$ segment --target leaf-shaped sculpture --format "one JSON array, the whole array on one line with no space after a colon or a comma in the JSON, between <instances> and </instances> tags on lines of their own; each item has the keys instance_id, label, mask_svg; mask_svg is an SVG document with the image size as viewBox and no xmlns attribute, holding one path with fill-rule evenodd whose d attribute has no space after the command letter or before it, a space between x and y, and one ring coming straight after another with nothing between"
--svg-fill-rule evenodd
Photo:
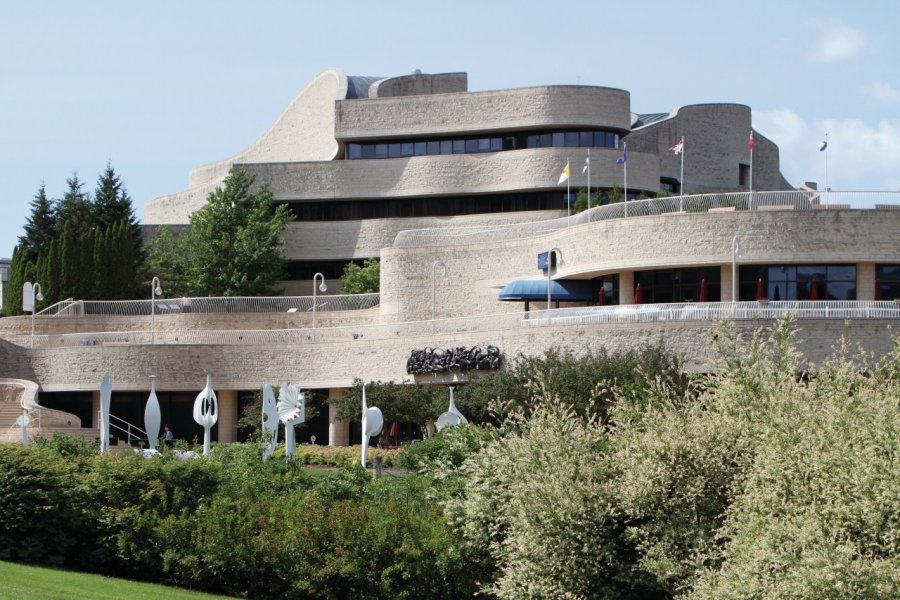
<instances>
[{"instance_id":1,"label":"leaf-shaped sculpture","mask_svg":"<svg viewBox=\"0 0 900 600\"><path fill-rule=\"evenodd\" d=\"M110 413L112 386L112 381L111 374L108 370L103 377L100 388L100 412L101 444L100 451L104 452L109 450L109 441Z\"/></svg>"},{"instance_id":2,"label":"leaf-shaped sculpture","mask_svg":"<svg viewBox=\"0 0 900 600\"><path fill-rule=\"evenodd\" d=\"M454 387L450 385L450 403L448 411L440 415L437 420L436 423L437 430L439 431L446 427L455 427L461 425L468 424L468 421L455 405L454 394Z\"/></svg>"},{"instance_id":3,"label":"leaf-shaped sculpture","mask_svg":"<svg viewBox=\"0 0 900 600\"><path fill-rule=\"evenodd\" d=\"M207 373L207 381L206 386L198 395L195 400L193 407L193 417L195 421L204 428L204 448L203 452L204 456L210 456L211 440L211 429L217 421L218 409L217 398L211 384L211 375Z\"/></svg>"},{"instance_id":4,"label":"leaf-shaped sculpture","mask_svg":"<svg viewBox=\"0 0 900 600\"><path fill-rule=\"evenodd\" d=\"M148 437L148 449L155 450L157 445L161 421L161 414L160 405L155 390L155 376L151 376L151 390L145 408L144 418L145 420L145 427Z\"/></svg>"},{"instance_id":5,"label":"leaf-shaped sculpture","mask_svg":"<svg viewBox=\"0 0 900 600\"><path fill-rule=\"evenodd\" d=\"M268 432L268 444L263 453L263 462L269 459L272 455L278 444L278 438L279 420L274 391L270 385L264 384L263 389L262 424L263 430Z\"/></svg>"},{"instance_id":6,"label":"leaf-shaped sculpture","mask_svg":"<svg viewBox=\"0 0 900 600\"><path fill-rule=\"evenodd\" d=\"M278 414L280 419L285 425L285 452L288 460L292 459L295 455L296 445L294 427L305 421L305 396L300 390L299 386L293 385L283 384L280 389L280 399L277 405Z\"/></svg>"},{"instance_id":7,"label":"leaf-shaped sculpture","mask_svg":"<svg viewBox=\"0 0 900 600\"><path fill-rule=\"evenodd\" d=\"M367 460L367 451L371 437L377 436L381 433L383 426L383 416L379 408L375 407L368 407L367 403L365 382L363 383L362 392L362 435L361 464L365 469Z\"/></svg>"}]
</instances>

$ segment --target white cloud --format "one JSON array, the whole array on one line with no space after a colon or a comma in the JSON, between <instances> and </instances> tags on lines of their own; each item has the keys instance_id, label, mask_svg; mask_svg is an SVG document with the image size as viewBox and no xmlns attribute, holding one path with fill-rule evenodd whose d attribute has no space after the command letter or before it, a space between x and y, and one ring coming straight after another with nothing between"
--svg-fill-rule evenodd
<instances>
[{"instance_id":1,"label":"white cloud","mask_svg":"<svg viewBox=\"0 0 900 600\"><path fill-rule=\"evenodd\" d=\"M863 88L863 94L879 102L886 103L900 103L900 91L892 87L889 83L878 81Z\"/></svg>"},{"instance_id":2,"label":"white cloud","mask_svg":"<svg viewBox=\"0 0 900 600\"><path fill-rule=\"evenodd\" d=\"M837 190L899 190L900 177L900 120L883 120L877 123L868 123L858 119L831 119L808 121L790 109L777 109L766 111L753 111L753 126L779 146L782 172L795 187L805 181L817 181L823 188L825 183L825 155L817 150L826 132L828 133L828 186Z\"/></svg>"},{"instance_id":3,"label":"white cloud","mask_svg":"<svg viewBox=\"0 0 900 600\"><path fill-rule=\"evenodd\" d=\"M867 41L864 35L856 29L837 20L832 20L818 25L819 35L810 52L810 57L814 62L831 63L853 59L865 48Z\"/></svg>"}]
</instances>

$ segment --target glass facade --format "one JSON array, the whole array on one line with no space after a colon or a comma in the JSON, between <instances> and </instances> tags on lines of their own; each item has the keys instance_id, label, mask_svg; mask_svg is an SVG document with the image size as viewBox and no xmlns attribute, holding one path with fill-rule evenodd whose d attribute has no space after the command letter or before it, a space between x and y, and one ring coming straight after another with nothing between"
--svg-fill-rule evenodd
<instances>
[{"instance_id":1,"label":"glass facade","mask_svg":"<svg viewBox=\"0 0 900 600\"><path fill-rule=\"evenodd\" d=\"M619 133L602 130L561 130L561 131L514 133L491 136L461 136L448 139L429 140L425 139L348 143L346 147L346 160L366 159L397 158L414 156L495 152L526 148L575 147L619 148Z\"/></svg>"},{"instance_id":2,"label":"glass facade","mask_svg":"<svg viewBox=\"0 0 900 600\"><path fill-rule=\"evenodd\" d=\"M639 271L634 273L635 286L640 283L644 303L666 303L699 302L701 298L701 288L705 279L706 295L705 302L721 302L721 271L719 267L704 267L702 268L691 268Z\"/></svg>"},{"instance_id":3,"label":"glass facade","mask_svg":"<svg viewBox=\"0 0 900 600\"><path fill-rule=\"evenodd\" d=\"M739 267L739 301L756 301L760 279L762 280L763 291L767 299L774 301L815 300L856 300L856 266L852 264L822 265L748 265Z\"/></svg>"},{"instance_id":4,"label":"glass facade","mask_svg":"<svg viewBox=\"0 0 900 600\"><path fill-rule=\"evenodd\" d=\"M884 264L880 265L876 265L876 282L877 290L875 296L877 300L879 295L881 300L892 300L896 298L900 298L900 264Z\"/></svg>"}]
</instances>

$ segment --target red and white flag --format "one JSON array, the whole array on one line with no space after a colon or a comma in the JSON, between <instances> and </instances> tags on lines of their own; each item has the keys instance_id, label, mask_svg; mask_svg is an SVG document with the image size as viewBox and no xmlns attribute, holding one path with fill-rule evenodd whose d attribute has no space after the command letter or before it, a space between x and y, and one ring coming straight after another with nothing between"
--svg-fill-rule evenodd
<instances>
[{"instance_id":1,"label":"red and white flag","mask_svg":"<svg viewBox=\"0 0 900 600\"><path fill-rule=\"evenodd\" d=\"M750 135L748 141L748 149L752 154L755 145L755 141L754 138L753 133L751 130Z\"/></svg>"},{"instance_id":2,"label":"red and white flag","mask_svg":"<svg viewBox=\"0 0 900 600\"><path fill-rule=\"evenodd\" d=\"M670 148L676 155L680 154L683 150L684 144L684 136L682 136L680 140L675 145Z\"/></svg>"}]
</instances>

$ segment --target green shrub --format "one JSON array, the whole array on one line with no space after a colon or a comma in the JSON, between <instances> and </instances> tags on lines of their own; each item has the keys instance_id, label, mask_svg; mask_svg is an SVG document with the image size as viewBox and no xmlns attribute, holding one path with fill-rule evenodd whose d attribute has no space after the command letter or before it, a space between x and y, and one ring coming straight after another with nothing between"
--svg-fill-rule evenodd
<instances>
[{"instance_id":1,"label":"green shrub","mask_svg":"<svg viewBox=\"0 0 900 600\"><path fill-rule=\"evenodd\" d=\"M50 440L43 438L34 438L34 445L38 447L43 448L62 457L71 458L79 457L81 458L95 456L99 450L99 440L90 442L80 436L69 436L60 432L55 432Z\"/></svg>"},{"instance_id":2,"label":"green shrub","mask_svg":"<svg viewBox=\"0 0 900 600\"><path fill-rule=\"evenodd\" d=\"M399 467L410 470L430 473L437 469L455 468L460 466L466 458L481 449L484 444L496 437L496 429L475 425L445 428L433 436L422 441L403 447L395 457L394 464Z\"/></svg>"}]
</instances>

